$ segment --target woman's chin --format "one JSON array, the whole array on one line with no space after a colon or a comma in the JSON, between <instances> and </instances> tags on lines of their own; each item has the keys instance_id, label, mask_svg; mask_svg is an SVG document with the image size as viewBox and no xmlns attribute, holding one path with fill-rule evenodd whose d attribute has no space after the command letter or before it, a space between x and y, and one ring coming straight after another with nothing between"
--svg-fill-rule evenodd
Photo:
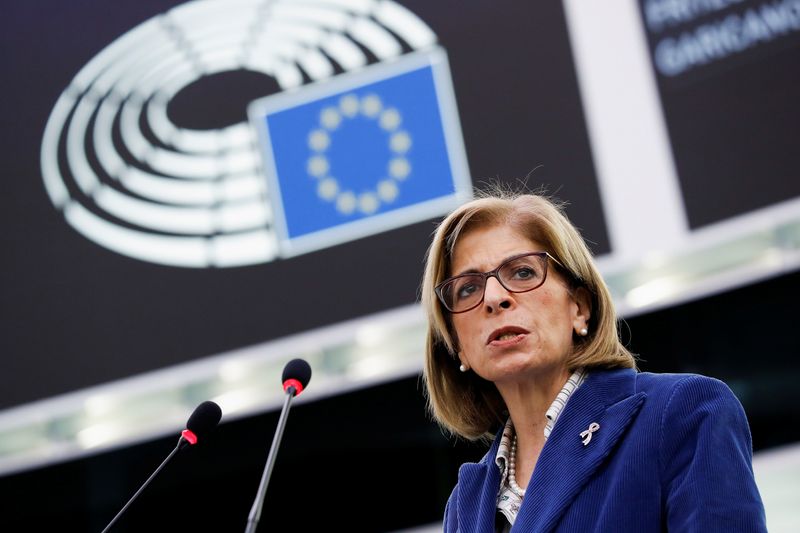
<instances>
[{"instance_id":1,"label":"woman's chin","mask_svg":"<svg viewBox=\"0 0 800 533\"><path fill-rule=\"evenodd\" d=\"M500 360L496 360L492 366L486 369L485 378L497 384L502 383L525 382L537 381L541 379L558 378L567 371L565 363L561 361L545 361L525 353L525 357L505 357Z\"/></svg>"}]
</instances>

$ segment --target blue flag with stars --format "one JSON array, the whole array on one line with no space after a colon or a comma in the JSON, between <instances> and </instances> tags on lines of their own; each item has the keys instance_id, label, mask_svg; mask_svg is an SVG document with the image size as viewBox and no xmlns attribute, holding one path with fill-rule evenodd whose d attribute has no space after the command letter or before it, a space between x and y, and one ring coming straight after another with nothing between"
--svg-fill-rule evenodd
<instances>
[{"instance_id":1,"label":"blue flag with stars","mask_svg":"<svg viewBox=\"0 0 800 533\"><path fill-rule=\"evenodd\" d=\"M275 227L283 255L293 255L351 240L443 214L471 195L462 139L445 56L441 49L402 57L390 63L370 66L357 73L340 75L330 80L258 100L251 106L250 115L260 133L261 149L269 182L269 193L275 215Z\"/></svg>"}]
</instances>

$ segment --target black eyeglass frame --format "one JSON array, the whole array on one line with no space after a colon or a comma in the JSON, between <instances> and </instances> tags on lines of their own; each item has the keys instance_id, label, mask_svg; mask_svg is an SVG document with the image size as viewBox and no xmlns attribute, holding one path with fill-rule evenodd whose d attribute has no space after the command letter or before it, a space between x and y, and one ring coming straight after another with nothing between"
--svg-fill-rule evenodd
<instances>
[{"instance_id":1,"label":"black eyeglass frame","mask_svg":"<svg viewBox=\"0 0 800 533\"><path fill-rule=\"evenodd\" d=\"M458 314L470 311L478 307L484 301L487 282L490 277L494 277L500 284L506 290L513 293L523 293L532 291L542 286L546 281L548 272L549 260L551 260L562 269L566 272L570 272L564 265L549 253L545 251L529 252L513 256L505 260L499 265L491 271L480 273L466 273L451 277L443 281L435 286L434 291L440 301L446 310L452 314ZM540 283L533 287L522 290L514 290L506 286L499 275L500 270L508 264L521 258L531 256L538 256L544 264L544 273ZM480 299L472 306L466 309L457 311L452 310L446 302L444 294L444 288L456 280L471 276L480 276L483 281L482 294Z\"/></svg>"}]
</instances>

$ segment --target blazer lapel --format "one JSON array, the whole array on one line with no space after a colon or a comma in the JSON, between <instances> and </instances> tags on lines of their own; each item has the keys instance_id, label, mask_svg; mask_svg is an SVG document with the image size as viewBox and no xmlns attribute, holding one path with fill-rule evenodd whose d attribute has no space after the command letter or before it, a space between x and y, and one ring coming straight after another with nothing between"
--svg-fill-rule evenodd
<instances>
[{"instance_id":1,"label":"blazer lapel","mask_svg":"<svg viewBox=\"0 0 800 533\"><path fill-rule=\"evenodd\" d=\"M634 394L635 384L635 370L618 370L614 371L598 371L590 375L569 400L542 451L526 491L526 496L514 526L514 531L551 531L567 508L575 498L591 476L610 453L638 412L646 396L643 392ZM591 434L591 440L585 446L580 435L593 423L599 424L599 428Z\"/></svg>"},{"instance_id":2,"label":"blazer lapel","mask_svg":"<svg viewBox=\"0 0 800 533\"><path fill-rule=\"evenodd\" d=\"M493 532L497 499L500 483L500 476L499 469L494 462L499 445L499 435L484 458L478 463L466 463L459 468L457 507L459 526L459 532Z\"/></svg>"}]
</instances>

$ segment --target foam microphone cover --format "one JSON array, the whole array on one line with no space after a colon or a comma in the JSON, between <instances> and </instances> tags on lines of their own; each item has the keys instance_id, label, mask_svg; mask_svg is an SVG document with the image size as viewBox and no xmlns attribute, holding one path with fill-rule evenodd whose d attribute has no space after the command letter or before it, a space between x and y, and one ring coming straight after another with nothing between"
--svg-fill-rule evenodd
<instances>
[{"instance_id":1,"label":"foam microphone cover","mask_svg":"<svg viewBox=\"0 0 800 533\"><path fill-rule=\"evenodd\" d=\"M299 381L304 388L307 386L310 380L312 371L310 366L304 359L293 359L287 363L283 370L282 381L284 383L288 380L293 379Z\"/></svg>"},{"instance_id":2,"label":"foam microphone cover","mask_svg":"<svg viewBox=\"0 0 800 533\"><path fill-rule=\"evenodd\" d=\"M212 401L205 401L196 408L187 421L186 428L194 433L199 440L207 435L217 426L221 419L222 413L221 409L218 404Z\"/></svg>"}]
</instances>

